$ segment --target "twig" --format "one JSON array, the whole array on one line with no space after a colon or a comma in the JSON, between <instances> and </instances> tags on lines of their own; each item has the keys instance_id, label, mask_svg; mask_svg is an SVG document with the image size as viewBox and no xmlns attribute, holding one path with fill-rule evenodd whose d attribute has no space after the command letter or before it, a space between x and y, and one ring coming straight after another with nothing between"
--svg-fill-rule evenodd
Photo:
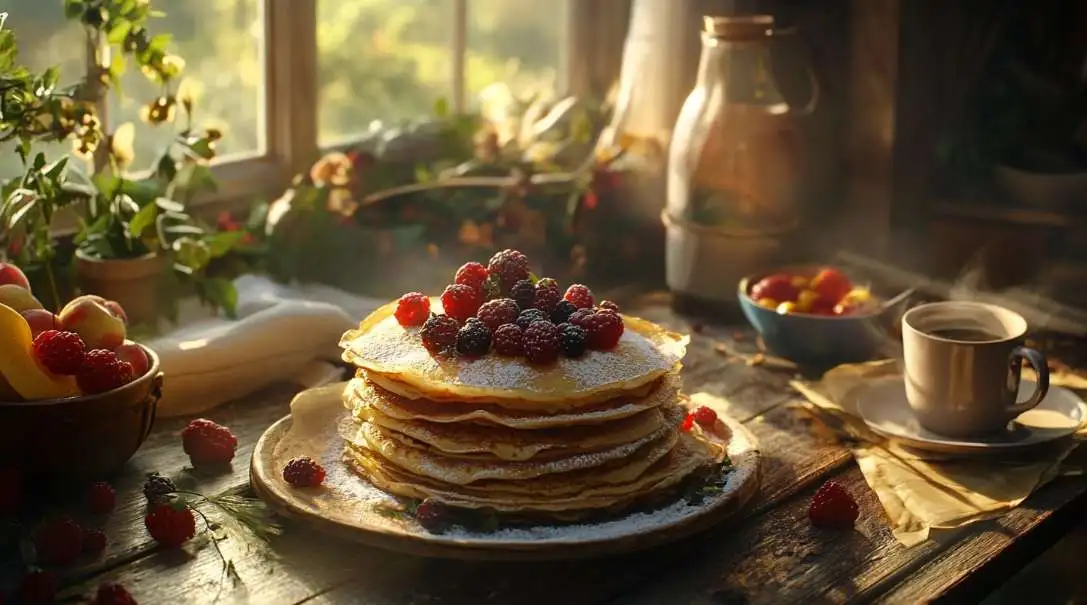
<instances>
[{"instance_id":1,"label":"twig","mask_svg":"<svg viewBox=\"0 0 1087 605\"><path fill-rule=\"evenodd\" d=\"M404 195L440 189L465 188L477 188L486 187L498 189L513 187L523 182L518 176L493 177L481 176L479 177L454 177L428 183L417 183L395 187L376 192L364 197L360 204L364 206ZM532 175L527 182L532 185L545 185L568 184L574 182L579 175L578 172L557 173Z\"/></svg>"}]
</instances>

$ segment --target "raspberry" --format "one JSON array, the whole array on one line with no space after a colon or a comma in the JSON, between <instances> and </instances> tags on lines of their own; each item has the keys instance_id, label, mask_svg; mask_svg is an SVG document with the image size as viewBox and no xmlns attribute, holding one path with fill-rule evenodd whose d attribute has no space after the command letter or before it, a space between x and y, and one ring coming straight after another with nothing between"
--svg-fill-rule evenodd
<instances>
[{"instance_id":1,"label":"raspberry","mask_svg":"<svg viewBox=\"0 0 1087 605\"><path fill-rule=\"evenodd\" d=\"M523 351L523 331L518 325L511 323L500 325L493 334L493 349L498 355L512 356L516 357L521 355Z\"/></svg>"},{"instance_id":2,"label":"raspberry","mask_svg":"<svg viewBox=\"0 0 1087 605\"><path fill-rule=\"evenodd\" d=\"M168 478L158 473L151 473L148 477L143 487L143 493L150 504L164 503L168 500L169 496L177 491L175 484Z\"/></svg>"},{"instance_id":3,"label":"raspberry","mask_svg":"<svg viewBox=\"0 0 1087 605\"><path fill-rule=\"evenodd\" d=\"M72 563L82 551L82 543L83 531L79 524L69 517L61 516L50 520L38 527L31 536L37 555L38 561L45 564L62 566Z\"/></svg>"},{"instance_id":4,"label":"raspberry","mask_svg":"<svg viewBox=\"0 0 1087 605\"><path fill-rule=\"evenodd\" d=\"M91 513L100 515L112 512L116 504L116 493L113 487L109 484L105 482L96 482L89 487L87 491L86 497L88 509Z\"/></svg>"},{"instance_id":5,"label":"raspberry","mask_svg":"<svg viewBox=\"0 0 1087 605\"><path fill-rule=\"evenodd\" d=\"M485 303L481 305L477 313L477 317L492 331L496 329L501 325L514 322L520 313L520 309L517 303L513 299L507 298L499 298Z\"/></svg>"},{"instance_id":6,"label":"raspberry","mask_svg":"<svg viewBox=\"0 0 1087 605\"><path fill-rule=\"evenodd\" d=\"M814 526L823 528L844 529L851 528L859 515L859 509L853 497L841 486L837 482L827 481L818 489L813 497L809 510L809 519Z\"/></svg>"},{"instance_id":7,"label":"raspberry","mask_svg":"<svg viewBox=\"0 0 1087 605\"><path fill-rule=\"evenodd\" d=\"M534 307L540 309L549 315L555 309L557 304L562 298L560 292L559 285L554 279L548 278L543 278L537 282L535 290Z\"/></svg>"},{"instance_id":8,"label":"raspberry","mask_svg":"<svg viewBox=\"0 0 1087 605\"><path fill-rule=\"evenodd\" d=\"M24 575L20 582L19 592L20 602L29 605L44 605L54 602L58 588L58 579L53 572L41 570L33 570Z\"/></svg>"},{"instance_id":9,"label":"raspberry","mask_svg":"<svg viewBox=\"0 0 1087 605\"><path fill-rule=\"evenodd\" d=\"M415 516L417 520L424 528L433 533L442 533L447 529L450 523L450 514L447 506L438 501L429 498L422 501L415 510Z\"/></svg>"},{"instance_id":10,"label":"raspberry","mask_svg":"<svg viewBox=\"0 0 1087 605\"><path fill-rule=\"evenodd\" d=\"M473 317L458 331L456 339L456 352L460 355L466 357L481 357L489 351L491 344L491 331L484 322Z\"/></svg>"},{"instance_id":11,"label":"raspberry","mask_svg":"<svg viewBox=\"0 0 1087 605\"><path fill-rule=\"evenodd\" d=\"M567 357L574 358L579 357L585 353L587 346L587 334L585 330L579 326L574 325L567 323L559 325L559 330L563 354Z\"/></svg>"},{"instance_id":12,"label":"raspberry","mask_svg":"<svg viewBox=\"0 0 1087 605\"><path fill-rule=\"evenodd\" d=\"M618 313L620 312L620 308L618 304L612 301L608 300L603 300L598 306L602 309L606 309Z\"/></svg>"},{"instance_id":13,"label":"raspberry","mask_svg":"<svg viewBox=\"0 0 1087 605\"><path fill-rule=\"evenodd\" d=\"M151 511L145 516L145 526L152 538L160 544L167 547L178 547L195 535L196 525L194 514L188 507L178 504L171 505L165 504L160 504L153 507Z\"/></svg>"},{"instance_id":14,"label":"raspberry","mask_svg":"<svg viewBox=\"0 0 1087 605\"><path fill-rule=\"evenodd\" d=\"M587 308L582 309L578 309L570 315L567 321L574 325L585 327L584 323L585 319L589 317L595 313L595 310Z\"/></svg>"},{"instance_id":15,"label":"raspberry","mask_svg":"<svg viewBox=\"0 0 1087 605\"><path fill-rule=\"evenodd\" d=\"M482 297L480 293L468 286L461 284L454 284L446 287L441 296L442 305L446 314L462 322L475 315L482 302Z\"/></svg>"},{"instance_id":16,"label":"raspberry","mask_svg":"<svg viewBox=\"0 0 1087 605\"><path fill-rule=\"evenodd\" d=\"M283 478L291 486L300 488L311 487L316 487L321 485L326 475L325 469L319 464L311 458L303 456L291 459L285 466L283 472Z\"/></svg>"},{"instance_id":17,"label":"raspberry","mask_svg":"<svg viewBox=\"0 0 1087 605\"><path fill-rule=\"evenodd\" d=\"M691 415L696 423L704 427L713 427L718 418L716 412L712 409L706 406L699 406Z\"/></svg>"},{"instance_id":18,"label":"raspberry","mask_svg":"<svg viewBox=\"0 0 1087 605\"><path fill-rule=\"evenodd\" d=\"M522 311L519 315L515 322L520 327L525 331L534 321L548 321L549 319L548 315L541 310L534 308L530 308Z\"/></svg>"},{"instance_id":19,"label":"raspberry","mask_svg":"<svg viewBox=\"0 0 1087 605\"><path fill-rule=\"evenodd\" d=\"M510 289L510 296L518 305L522 309L527 309L533 306L535 299L535 285L531 280L526 279L517 281Z\"/></svg>"},{"instance_id":20,"label":"raspberry","mask_svg":"<svg viewBox=\"0 0 1087 605\"><path fill-rule=\"evenodd\" d=\"M420 333L424 347L434 355L444 351L455 345L457 333L460 328L460 322L450 316L442 314L432 316L425 322Z\"/></svg>"},{"instance_id":21,"label":"raspberry","mask_svg":"<svg viewBox=\"0 0 1087 605\"><path fill-rule=\"evenodd\" d=\"M693 414L687 414L684 419L681 425L681 430L685 432L689 432L693 427L695 419Z\"/></svg>"},{"instance_id":22,"label":"raspberry","mask_svg":"<svg viewBox=\"0 0 1087 605\"><path fill-rule=\"evenodd\" d=\"M22 478L20 471L10 468L4 468L0 470L0 515L10 515L17 512L22 502L23 491Z\"/></svg>"},{"instance_id":23,"label":"raspberry","mask_svg":"<svg viewBox=\"0 0 1087 605\"><path fill-rule=\"evenodd\" d=\"M488 276L487 268L477 262L468 262L463 265L457 270L454 280L454 284L467 285L481 294L484 292L484 286Z\"/></svg>"},{"instance_id":24,"label":"raspberry","mask_svg":"<svg viewBox=\"0 0 1087 605\"><path fill-rule=\"evenodd\" d=\"M609 311L598 311L582 320L581 325L588 333L588 346L595 350L606 350L614 348L618 343L624 330L623 319L618 315Z\"/></svg>"},{"instance_id":25,"label":"raspberry","mask_svg":"<svg viewBox=\"0 0 1087 605\"><path fill-rule=\"evenodd\" d=\"M116 584L103 584L98 589L91 605L139 605L133 597L123 586Z\"/></svg>"},{"instance_id":26,"label":"raspberry","mask_svg":"<svg viewBox=\"0 0 1087 605\"><path fill-rule=\"evenodd\" d=\"M228 428L220 425L210 420L201 418L191 421L181 433L183 448L194 466L222 464L229 463L233 458L238 444L237 439Z\"/></svg>"},{"instance_id":27,"label":"raspberry","mask_svg":"<svg viewBox=\"0 0 1087 605\"><path fill-rule=\"evenodd\" d=\"M497 276L498 283L503 292L508 292L516 282L529 278L530 273L529 262L526 256L519 251L508 249L497 253L490 259L487 269L489 274Z\"/></svg>"},{"instance_id":28,"label":"raspberry","mask_svg":"<svg viewBox=\"0 0 1087 605\"><path fill-rule=\"evenodd\" d=\"M86 354L86 348L82 339L78 334L69 331L45 330L36 337L33 342L34 354L42 365L52 373L62 375L75 375L79 373L83 365Z\"/></svg>"},{"instance_id":29,"label":"raspberry","mask_svg":"<svg viewBox=\"0 0 1087 605\"><path fill-rule=\"evenodd\" d=\"M588 287L581 284L573 284L565 292L563 299L572 302L578 308L592 308L595 302L592 292Z\"/></svg>"},{"instance_id":30,"label":"raspberry","mask_svg":"<svg viewBox=\"0 0 1087 605\"><path fill-rule=\"evenodd\" d=\"M86 353L83 366L80 372L76 377L77 383L82 392L89 395L110 391L125 385L134 380L134 370L130 363L120 360L114 352L103 349L96 349Z\"/></svg>"},{"instance_id":31,"label":"raspberry","mask_svg":"<svg viewBox=\"0 0 1087 605\"><path fill-rule=\"evenodd\" d=\"M397 307L394 315L396 319L401 326L408 327L419 326L423 324L429 316L430 312L430 301L428 297L421 293L417 292L411 292L402 295L398 301Z\"/></svg>"},{"instance_id":32,"label":"raspberry","mask_svg":"<svg viewBox=\"0 0 1087 605\"><path fill-rule=\"evenodd\" d=\"M570 301L562 300L557 303L555 308L551 313L550 320L557 325L560 324L567 323L570 317L577 309Z\"/></svg>"},{"instance_id":33,"label":"raspberry","mask_svg":"<svg viewBox=\"0 0 1087 605\"><path fill-rule=\"evenodd\" d=\"M532 363L544 365L556 361L559 355L561 344L558 328L548 321L535 321L525 330L523 345L525 357Z\"/></svg>"},{"instance_id":34,"label":"raspberry","mask_svg":"<svg viewBox=\"0 0 1087 605\"><path fill-rule=\"evenodd\" d=\"M104 532L97 529L87 528L83 530L81 541L81 548L83 553L98 553L105 549L107 542L107 538Z\"/></svg>"}]
</instances>

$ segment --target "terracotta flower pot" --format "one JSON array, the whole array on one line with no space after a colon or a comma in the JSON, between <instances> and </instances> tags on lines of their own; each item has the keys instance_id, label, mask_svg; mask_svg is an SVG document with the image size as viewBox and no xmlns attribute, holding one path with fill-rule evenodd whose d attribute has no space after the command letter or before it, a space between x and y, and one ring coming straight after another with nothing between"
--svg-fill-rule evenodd
<instances>
[{"instance_id":1,"label":"terracotta flower pot","mask_svg":"<svg viewBox=\"0 0 1087 605\"><path fill-rule=\"evenodd\" d=\"M154 254L135 259L115 259L105 260L92 258L80 250L76 252L76 271L77 281L81 291L86 294L94 294L119 303L125 311L131 324L153 324L160 313L160 296L161 280L166 264L163 258Z\"/></svg>"}]
</instances>

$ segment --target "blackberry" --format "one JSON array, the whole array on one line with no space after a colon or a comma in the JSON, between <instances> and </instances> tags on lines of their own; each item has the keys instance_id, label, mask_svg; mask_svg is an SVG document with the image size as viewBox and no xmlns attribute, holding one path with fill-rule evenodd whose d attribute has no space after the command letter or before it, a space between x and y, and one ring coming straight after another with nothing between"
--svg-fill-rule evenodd
<instances>
[{"instance_id":1,"label":"blackberry","mask_svg":"<svg viewBox=\"0 0 1087 605\"><path fill-rule=\"evenodd\" d=\"M415 510L415 516L417 521L428 531L434 533L442 533L448 529L451 521L449 508L441 502L429 498L422 501Z\"/></svg>"},{"instance_id":2,"label":"blackberry","mask_svg":"<svg viewBox=\"0 0 1087 605\"><path fill-rule=\"evenodd\" d=\"M455 318L442 314L440 315L432 315L424 324L420 333L424 347L432 353L439 353L451 347L455 344L460 324Z\"/></svg>"},{"instance_id":3,"label":"blackberry","mask_svg":"<svg viewBox=\"0 0 1087 605\"><path fill-rule=\"evenodd\" d=\"M574 358L579 357L584 354L587 348L587 333L582 327L566 323L559 326L559 330L562 352L567 357Z\"/></svg>"},{"instance_id":4,"label":"blackberry","mask_svg":"<svg viewBox=\"0 0 1087 605\"><path fill-rule=\"evenodd\" d=\"M534 321L545 321L549 320L548 314L539 309L533 308L529 308L522 311L516 319L515 323L524 330L528 328Z\"/></svg>"},{"instance_id":5,"label":"blackberry","mask_svg":"<svg viewBox=\"0 0 1087 605\"><path fill-rule=\"evenodd\" d=\"M466 357L481 357L489 351L491 344L491 331L483 321L471 317L456 334L456 352L460 355Z\"/></svg>"},{"instance_id":6,"label":"blackberry","mask_svg":"<svg viewBox=\"0 0 1087 605\"><path fill-rule=\"evenodd\" d=\"M143 487L143 492L148 502L154 504L163 502L169 498L169 496L177 491L176 485L168 478L156 472L149 474L147 479Z\"/></svg>"},{"instance_id":7,"label":"blackberry","mask_svg":"<svg viewBox=\"0 0 1087 605\"><path fill-rule=\"evenodd\" d=\"M518 305L522 309L532 308L535 301L535 286L530 279L524 279L515 283L510 290L510 296Z\"/></svg>"},{"instance_id":8,"label":"blackberry","mask_svg":"<svg viewBox=\"0 0 1087 605\"><path fill-rule=\"evenodd\" d=\"M612 301L608 300L604 300L598 305L601 309L605 309L610 310L616 313L620 313L620 308L618 304Z\"/></svg>"},{"instance_id":9,"label":"blackberry","mask_svg":"<svg viewBox=\"0 0 1087 605\"><path fill-rule=\"evenodd\" d=\"M520 313L520 309L517 303L513 299L507 298L500 298L483 303L477 312L476 316L480 320L492 331L496 329L501 325L514 322Z\"/></svg>"},{"instance_id":10,"label":"blackberry","mask_svg":"<svg viewBox=\"0 0 1087 605\"><path fill-rule=\"evenodd\" d=\"M497 276L498 282L504 292L508 292L516 282L529 278L530 271L528 258L519 251L508 249L496 253L490 260L487 268L488 274Z\"/></svg>"},{"instance_id":11,"label":"blackberry","mask_svg":"<svg viewBox=\"0 0 1087 605\"><path fill-rule=\"evenodd\" d=\"M550 317L551 321L557 325L560 324L567 323L570 317L578 308L571 301L563 300L557 304Z\"/></svg>"},{"instance_id":12,"label":"blackberry","mask_svg":"<svg viewBox=\"0 0 1087 605\"><path fill-rule=\"evenodd\" d=\"M515 324L508 323L498 327L493 336L493 349L497 354L507 356L520 356L523 351L523 330Z\"/></svg>"},{"instance_id":13,"label":"blackberry","mask_svg":"<svg viewBox=\"0 0 1087 605\"><path fill-rule=\"evenodd\" d=\"M532 363L542 365L551 363L557 360L561 349L561 343L558 329L549 321L534 321L524 332L523 348L526 359Z\"/></svg>"},{"instance_id":14,"label":"blackberry","mask_svg":"<svg viewBox=\"0 0 1087 605\"><path fill-rule=\"evenodd\" d=\"M536 283L535 292L535 296L533 306L549 314L555 309L558 302L563 298L557 281L551 278L543 278Z\"/></svg>"}]
</instances>

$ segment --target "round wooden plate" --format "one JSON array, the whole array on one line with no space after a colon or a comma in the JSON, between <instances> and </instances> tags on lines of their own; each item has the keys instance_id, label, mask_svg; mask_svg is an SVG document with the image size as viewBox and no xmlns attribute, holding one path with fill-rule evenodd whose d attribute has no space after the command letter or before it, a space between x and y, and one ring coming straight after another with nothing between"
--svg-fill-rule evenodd
<instances>
[{"instance_id":1,"label":"round wooden plate","mask_svg":"<svg viewBox=\"0 0 1087 605\"><path fill-rule=\"evenodd\" d=\"M694 504L681 499L651 511L634 512L607 521L578 524L501 528L494 531L472 531L457 526L442 534L430 533L415 521L389 512L399 506L396 499L371 485L342 462L343 432L351 419L341 400L343 383L303 392L292 403L292 413L272 425L258 441L251 462L251 480L254 490L277 513L334 536L370 545L422 556L464 559L539 560L598 556L645 549L684 537L713 525L740 508L758 490L760 457L754 436L738 422L719 411L719 417L732 432L728 452L733 465L723 489ZM291 488L282 478L282 469L289 459L305 454L321 462L328 473L323 487L314 489Z\"/></svg>"}]
</instances>

